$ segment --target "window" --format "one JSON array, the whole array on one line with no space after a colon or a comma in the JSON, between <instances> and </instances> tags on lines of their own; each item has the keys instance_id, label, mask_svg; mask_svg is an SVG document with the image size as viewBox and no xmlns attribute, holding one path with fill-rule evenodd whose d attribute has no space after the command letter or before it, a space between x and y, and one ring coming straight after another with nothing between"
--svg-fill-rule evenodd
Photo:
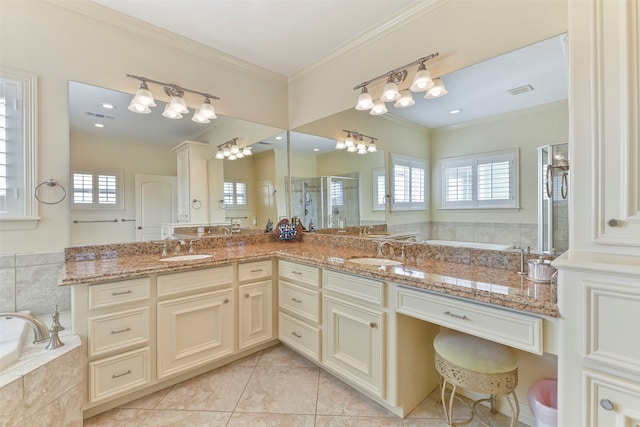
<instances>
[{"instance_id":1,"label":"window","mask_svg":"<svg viewBox=\"0 0 640 427\"><path fill-rule=\"evenodd\" d=\"M72 177L73 192L72 193L72 207L76 209L123 209L122 181L122 172L118 171L105 171L107 170L93 171L84 170L73 172Z\"/></svg>"},{"instance_id":2,"label":"window","mask_svg":"<svg viewBox=\"0 0 640 427\"><path fill-rule=\"evenodd\" d=\"M3 68L0 77L0 215L2 229L34 229L37 222L37 205L32 195L32 189L36 187L35 173L36 169L35 156L35 145L36 141L35 124L37 81L35 76L15 70L11 70Z\"/></svg>"},{"instance_id":3,"label":"window","mask_svg":"<svg viewBox=\"0 0 640 427\"><path fill-rule=\"evenodd\" d=\"M452 158L441 160L442 188L442 208L517 208L519 204L518 197L518 150L510 150L510 151Z\"/></svg>"},{"instance_id":4,"label":"window","mask_svg":"<svg viewBox=\"0 0 640 427\"><path fill-rule=\"evenodd\" d=\"M331 206L344 206L344 185L343 181L332 180L330 182L330 188Z\"/></svg>"},{"instance_id":5,"label":"window","mask_svg":"<svg viewBox=\"0 0 640 427\"><path fill-rule=\"evenodd\" d=\"M234 207L238 208L247 206L247 187L246 183L242 182L224 182L224 200L227 207Z\"/></svg>"},{"instance_id":6,"label":"window","mask_svg":"<svg viewBox=\"0 0 640 427\"><path fill-rule=\"evenodd\" d=\"M392 193L392 210L404 210L427 209L426 178L426 161L419 159L393 154L391 155L392 175L392 181L391 185Z\"/></svg>"},{"instance_id":7,"label":"window","mask_svg":"<svg viewBox=\"0 0 640 427\"><path fill-rule=\"evenodd\" d=\"M377 168L373 170L373 211L381 211L385 210L386 200L386 192L385 173L384 168Z\"/></svg>"}]
</instances>

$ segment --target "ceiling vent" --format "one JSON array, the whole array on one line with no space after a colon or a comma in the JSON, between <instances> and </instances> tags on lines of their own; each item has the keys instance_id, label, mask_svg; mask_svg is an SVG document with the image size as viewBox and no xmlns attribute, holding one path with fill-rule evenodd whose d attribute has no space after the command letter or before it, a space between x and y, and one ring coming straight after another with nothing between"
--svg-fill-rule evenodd
<instances>
[{"instance_id":1,"label":"ceiling vent","mask_svg":"<svg viewBox=\"0 0 640 427\"><path fill-rule=\"evenodd\" d=\"M259 144L264 145L273 145L273 143L265 141L259 141Z\"/></svg>"},{"instance_id":2,"label":"ceiling vent","mask_svg":"<svg viewBox=\"0 0 640 427\"><path fill-rule=\"evenodd\" d=\"M532 86L530 85L526 85L518 87L511 89L507 91L512 95L518 95L524 93L529 92L534 90Z\"/></svg>"},{"instance_id":3,"label":"ceiling vent","mask_svg":"<svg viewBox=\"0 0 640 427\"><path fill-rule=\"evenodd\" d=\"M98 118L102 119L115 120L115 116L108 115L100 113L88 112L84 113L89 116Z\"/></svg>"}]
</instances>

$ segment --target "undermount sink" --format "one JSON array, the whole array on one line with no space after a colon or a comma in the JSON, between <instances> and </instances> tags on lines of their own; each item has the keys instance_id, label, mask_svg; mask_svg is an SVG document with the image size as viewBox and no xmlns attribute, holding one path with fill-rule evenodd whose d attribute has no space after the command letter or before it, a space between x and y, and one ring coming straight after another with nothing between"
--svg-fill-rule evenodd
<instances>
[{"instance_id":1,"label":"undermount sink","mask_svg":"<svg viewBox=\"0 0 640 427\"><path fill-rule=\"evenodd\" d=\"M161 258L160 261L165 262L182 262L186 261L199 260L209 258L213 256L212 254L191 254L187 255L176 256L165 258Z\"/></svg>"},{"instance_id":2,"label":"undermount sink","mask_svg":"<svg viewBox=\"0 0 640 427\"><path fill-rule=\"evenodd\" d=\"M384 258L370 257L365 258L352 258L347 261L363 265L384 266L395 266L403 264L398 261L390 259Z\"/></svg>"}]
</instances>

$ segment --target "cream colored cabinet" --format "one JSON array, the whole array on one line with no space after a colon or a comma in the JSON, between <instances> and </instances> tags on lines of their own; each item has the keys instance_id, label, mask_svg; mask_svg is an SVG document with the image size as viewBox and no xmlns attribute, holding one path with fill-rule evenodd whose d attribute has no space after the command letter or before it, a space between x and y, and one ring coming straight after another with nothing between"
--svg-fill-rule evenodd
<instances>
[{"instance_id":1,"label":"cream colored cabinet","mask_svg":"<svg viewBox=\"0 0 640 427\"><path fill-rule=\"evenodd\" d=\"M238 288L239 349L242 350L273 339L273 300L272 296L273 290L271 276L272 272L271 265L271 259L241 264L238 267L238 278L241 283Z\"/></svg>"},{"instance_id":2,"label":"cream colored cabinet","mask_svg":"<svg viewBox=\"0 0 640 427\"><path fill-rule=\"evenodd\" d=\"M591 427L611 427L637 425L640 419L640 331L637 326L640 310L640 264L633 264L637 258L590 253L586 254L563 254L554 264L560 269L558 301L562 317L560 325L559 378L558 402L559 410L558 425L570 425L574 423Z\"/></svg>"},{"instance_id":3,"label":"cream colored cabinet","mask_svg":"<svg viewBox=\"0 0 640 427\"><path fill-rule=\"evenodd\" d=\"M85 379L87 394L86 406L91 406L99 404L145 387L153 382L151 367L151 355L153 344L151 339L152 329L151 280L147 277L85 286L76 286L72 287L73 313L73 332L86 339L87 356L87 369Z\"/></svg>"},{"instance_id":4,"label":"cream colored cabinet","mask_svg":"<svg viewBox=\"0 0 640 427\"><path fill-rule=\"evenodd\" d=\"M183 223L205 223L209 222L209 203L208 170L209 151L208 144L189 141L185 141L172 149L177 154L177 178L178 222Z\"/></svg>"},{"instance_id":5,"label":"cream colored cabinet","mask_svg":"<svg viewBox=\"0 0 640 427\"><path fill-rule=\"evenodd\" d=\"M230 355L234 349L234 334L235 304L233 287L233 266L183 272L158 276L157 331L157 377L161 380ZM173 297L190 291L186 296Z\"/></svg>"},{"instance_id":6,"label":"cream colored cabinet","mask_svg":"<svg viewBox=\"0 0 640 427\"><path fill-rule=\"evenodd\" d=\"M312 360L321 361L321 308L320 269L316 267L288 261L279 260L279 290L278 294L279 310L279 337L281 341Z\"/></svg>"},{"instance_id":7,"label":"cream colored cabinet","mask_svg":"<svg viewBox=\"0 0 640 427\"><path fill-rule=\"evenodd\" d=\"M359 386L380 397L385 398L385 377L384 340L385 336L384 283L331 271L324 271L323 279L324 357L324 363L327 368L340 374Z\"/></svg>"}]
</instances>

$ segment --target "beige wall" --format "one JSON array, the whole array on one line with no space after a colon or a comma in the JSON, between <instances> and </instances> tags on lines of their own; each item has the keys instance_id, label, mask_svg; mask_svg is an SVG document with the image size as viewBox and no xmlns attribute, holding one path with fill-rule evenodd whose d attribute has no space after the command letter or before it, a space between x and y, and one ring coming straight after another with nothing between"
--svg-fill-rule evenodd
<instances>
[{"instance_id":1,"label":"beige wall","mask_svg":"<svg viewBox=\"0 0 640 427\"><path fill-rule=\"evenodd\" d=\"M466 222L537 223L537 148L543 145L568 142L568 104L565 100L540 107L493 117L487 120L480 120L464 125L438 129L431 133L431 221ZM441 174L439 161L444 158L506 150L512 148L519 148L520 209L467 209L461 210L441 209Z\"/></svg>"},{"instance_id":2,"label":"beige wall","mask_svg":"<svg viewBox=\"0 0 640 427\"><path fill-rule=\"evenodd\" d=\"M3 66L34 73L38 76L38 163L37 182L53 177L69 188L69 137L67 104L68 100L68 81L72 80L131 93L137 89L136 82L125 77L126 72L163 81L168 81L199 90L212 92L222 98L215 105L218 113L280 128L287 128L287 83L284 77L221 55L214 51L181 38L167 36L166 32L119 15L86 0L60 1L2 1L0 19L0 49ZM19 231L3 231L0 235L0 253L12 254L61 250L70 243L70 215L67 202L55 205L39 205L39 215L42 219L35 230ZM187 96L186 100L192 106L201 101ZM119 25L108 23L114 19L118 19Z\"/></svg>"}]
</instances>

